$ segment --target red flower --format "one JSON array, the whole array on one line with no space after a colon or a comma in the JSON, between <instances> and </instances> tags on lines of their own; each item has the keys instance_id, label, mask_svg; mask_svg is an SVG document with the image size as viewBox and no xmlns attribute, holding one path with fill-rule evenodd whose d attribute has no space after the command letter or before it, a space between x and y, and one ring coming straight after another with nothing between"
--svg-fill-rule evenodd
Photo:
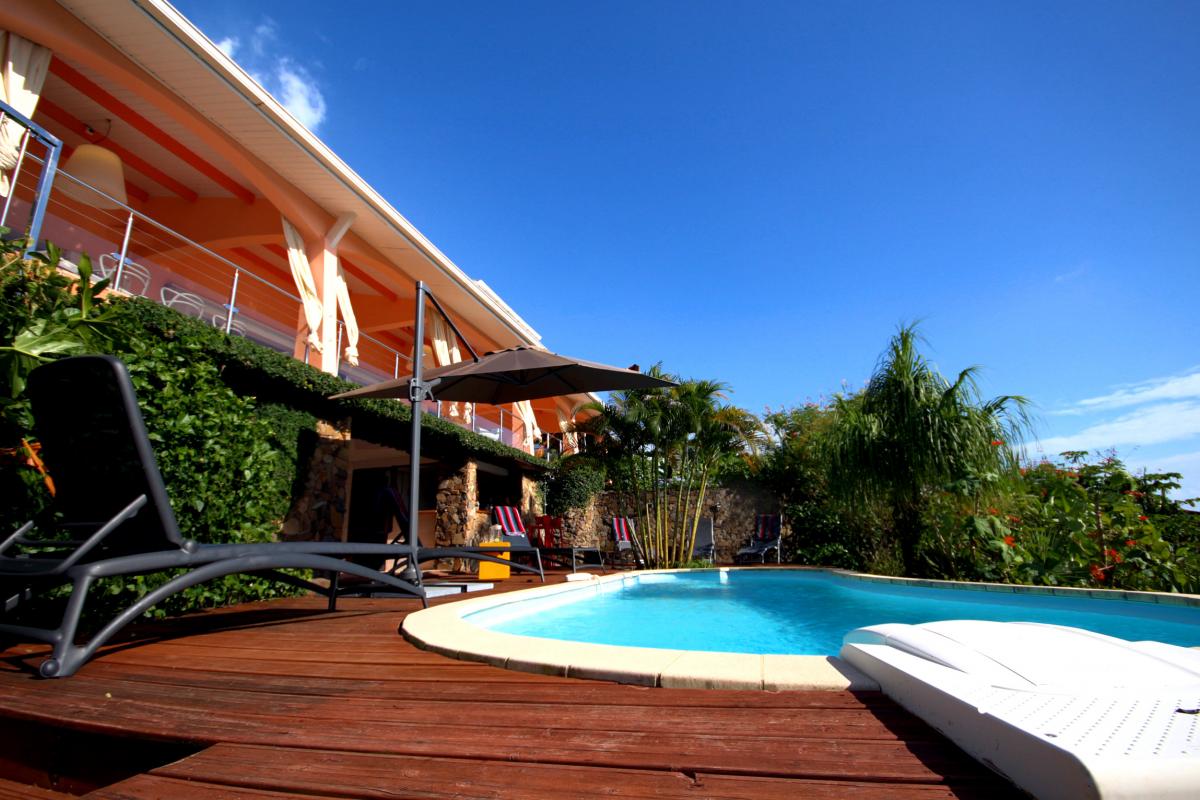
<instances>
[{"instance_id":1,"label":"red flower","mask_svg":"<svg viewBox=\"0 0 1200 800\"><path fill-rule=\"evenodd\" d=\"M1148 517L1145 515L1141 515L1138 517L1139 521L1145 522L1148 521Z\"/></svg>"},{"instance_id":2,"label":"red flower","mask_svg":"<svg viewBox=\"0 0 1200 800\"><path fill-rule=\"evenodd\" d=\"M1133 539L1126 539L1125 543L1127 547L1133 547L1136 545L1136 541Z\"/></svg>"},{"instance_id":3,"label":"red flower","mask_svg":"<svg viewBox=\"0 0 1200 800\"><path fill-rule=\"evenodd\" d=\"M1004 442L1005 441L998 439L994 440L992 440L991 445L995 447L1003 446Z\"/></svg>"},{"instance_id":4,"label":"red flower","mask_svg":"<svg viewBox=\"0 0 1200 800\"><path fill-rule=\"evenodd\" d=\"M1089 570L1094 580L1101 583L1104 582L1105 578L1104 570L1097 564L1090 565Z\"/></svg>"},{"instance_id":5,"label":"red flower","mask_svg":"<svg viewBox=\"0 0 1200 800\"><path fill-rule=\"evenodd\" d=\"M1122 563L1123 559L1120 553L1116 550L1111 548L1106 548L1105 553L1106 557L1112 560L1117 564Z\"/></svg>"},{"instance_id":6,"label":"red flower","mask_svg":"<svg viewBox=\"0 0 1200 800\"><path fill-rule=\"evenodd\" d=\"M1015 537L1011 535L1006 535L1003 539L1005 545L1012 547L1015 545Z\"/></svg>"},{"instance_id":7,"label":"red flower","mask_svg":"<svg viewBox=\"0 0 1200 800\"><path fill-rule=\"evenodd\" d=\"M998 516L1000 512L997 508L993 507L989 507L988 510L989 515Z\"/></svg>"},{"instance_id":8,"label":"red flower","mask_svg":"<svg viewBox=\"0 0 1200 800\"><path fill-rule=\"evenodd\" d=\"M1008 515L1008 519L1011 524L1018 527L1021 523L1021 519L1019 517L1012 515Z\"/></svg>"}]
</instances>

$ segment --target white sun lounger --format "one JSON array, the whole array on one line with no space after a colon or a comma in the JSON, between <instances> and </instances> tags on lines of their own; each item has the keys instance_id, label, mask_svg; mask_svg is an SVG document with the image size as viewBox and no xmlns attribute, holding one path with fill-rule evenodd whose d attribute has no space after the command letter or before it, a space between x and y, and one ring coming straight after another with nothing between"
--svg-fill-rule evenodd
<instances>
[{"instance_id":1,"label":"white sun lounger","mask_svg":"<svg viewBox=\"0 0 1200 800\"><path fill-rule=\"evenodd\" d=\"M1200 798L1200 651L1154 642L1129 642L1074 628L1042 624L947 620L919 625L889 624L861 628L846 635L840 657L876 680L886 694L956 743L959 747L1038 799Z\"/></svg>"}]
</instances>

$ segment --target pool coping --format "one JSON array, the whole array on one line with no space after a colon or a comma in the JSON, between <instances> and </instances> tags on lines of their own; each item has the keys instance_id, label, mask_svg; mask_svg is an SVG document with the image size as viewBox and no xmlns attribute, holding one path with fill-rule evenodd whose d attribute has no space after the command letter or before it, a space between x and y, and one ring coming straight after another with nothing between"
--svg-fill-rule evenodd
<instances>
[{"instance_id":1,"label":"pool coping","mask_svg":"<svg viewBox=\"0 0 1200 800\"><path fill-rule=\"evenodd\" d=\"M499 633L467 622L464 617L484 610L526 600L585 590L647 574L764 569L760 567L717 567L706 570L667 569L627 571L586 578L510 592L458 600L408 614L400 632L418 647L457 659L480 662L511 670L659 687L781 691L800 690L878 691L878 683L836 656L767 655L667 649L597 644ZM967 588L971 590L1115 599L1137 602L1200 606L1200 596L1059 587L1036 587L889 577L844 570L773 564L765 569L823 571L857 580L920 586Z\"/></svg>"}]
</instances>

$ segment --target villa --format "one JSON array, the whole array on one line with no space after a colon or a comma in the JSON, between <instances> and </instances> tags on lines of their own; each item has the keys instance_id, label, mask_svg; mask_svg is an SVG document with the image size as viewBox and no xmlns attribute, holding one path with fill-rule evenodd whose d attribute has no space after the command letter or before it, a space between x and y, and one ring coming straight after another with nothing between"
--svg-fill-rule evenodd
<instances>
[{"instance_id":1,"label":"villa","mask_svg":"<svg viewBox=\"0 0 1200 800\"><path fill-rule=\"evenodd\" d=\"M33 227L37 246L57 245L68 270L84 252L116 291L152 300L356 383L367 384L407 374L413 346L415 281L422 281L434 294L474 349L480 353L520 345L540 346L540 336L484 282L467 275L184 17L165 2L50 2L15 0L0 7L0 30L6 33L4 53L12 67L7 102L49 136L28 136L11 118L6 125L5 154L13 184L2 199L4 224L18 234ZM576 436L562 431L591 396L582 394L499 406L427 403L426 411L530 455L573 450ZM458 488L454 531L438 525L433 492L421 508L422 541L462 539L487 528L487 507L502 502L527 504L531 495L527 461L498 455L493 462L475 460L426 465ZM387 481L397 482L409 463L405 451L357 438L333 419L322 424L323 455L333 454L343 478L308 504L330 509L328 518L299 520L302 527L345 538L356 495L368 496ZM422 343L427 367L460 361L466 350L442 319L433 314ZM44 180L39 209L31 204Z\"/></svg>"},{"instance_id":2,"label":"villa","mask_svg":"<svg viewBox=\"0 0 1200 800\"><path fill-rule=\"evenodd\" d=\"M240 432L253 450L269 437L315 440L279 478L293 504L286 516L271 505L253 539L207 542L217 523L183 534L156 459L146 393L117 357L95 353L36 366L24 385L35 433L7 451L54 506L44 519L0 532L3 621L0 648L0 798L544 798L561 797L796 798L1194 797L1200 778L1200 594L903 577L806 565L779 500L726 486L684 490L661 441L635 437L625 459L653 458L653 470L630 467L627 491L597 467L583 543L545 515L529 539L522 518L541 513L538 480L553 455L612 448L620 429L588 441L578 432L596 396L583 392L497 405L469 402L534 396L535 381L495 367L497 359L549 358L536 331L482 280L471 278L166 0L7 0L0 7L0 221L8 253L53 253L80 315L90 306L87 262L123 302L119 323L156 315L195 353L248 351L281 374L281 396L303 385L311 396L296 438L233 416L214 452ZM185 456L173 476L234 477L235 489L206 491L192 506L213 509L218 494L242 512L258 475L241 455L224 471ZM570 370L627 374L624 388L668 387L656 397L692 413L672 382L629 370L562 360L544 369L558 391L605 387L568 381ZM277 580L305 593L247 604L242 580L226 596L208 589L230 575L251 575L272 588ZM424 581L421 564L482 561L477 576ZM174 620L148 619L149 610L200 586L205 593ZM439 379L445 399L420 399L435 379L425 370L504 350ZM416 504L405 543L398 541L407 475ZM13 261L66 298L61 274ZM704 449L699 426L678 428L681 453ZM104 619L83 643L84 603ZM174 393L216 407L217 390ZM388 400L399 386L412 393L413 412ZM642 503L643 484L677 502ZM368 530L388 501L387 530ZM173 407L157 419L193 420Z\"/></svg>"}]
</instances>

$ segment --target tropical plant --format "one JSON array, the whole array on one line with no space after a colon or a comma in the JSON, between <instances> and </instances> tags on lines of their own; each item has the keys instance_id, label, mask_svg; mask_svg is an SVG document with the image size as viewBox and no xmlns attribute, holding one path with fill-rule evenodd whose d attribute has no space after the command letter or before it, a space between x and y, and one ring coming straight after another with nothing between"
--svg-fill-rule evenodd
<instances>
[{"instance_id":1,"label":"tropical plant","mask_svg":"<svg viewBox=\"0 0 1200 800\"><path fill-rule=\"evenodd\" d=\"M609 403L590 406L597 414L582 427L597 438L596 454L607 463L609 476L637 517L647 559L651 566L669 566L683 563L691 557L708 487L715 470L723 459L751 454L762 431L756 418L739 408L720 404L725 386L716 381L688 380L666 389L632 390L614 393ZM648 374L675 380L656 365Z\"/></svg>"},{"instance_id":2,"label":"tropical plant","mask_svg":"<svg viewBox=\"0 0 1200 800\"><path fill-rule=\"evenodd\" d=\"M996 476L1016 461L1009 441L1022 441L1031 428L1026 398L1008 395L982 401L975 381L978 367L963 369L951 383L917 350L921 338L915 325L902 325L890 342L866 388L858 394L835 397L832 409L834 417L824 444L829 466L830 490L844 506L881 503L890 509L893 534L900 548L905 570L912 575L922 571L917 549L923 531L923 516L933 492L966 476Z\"/></svg>"}]
</instances>

